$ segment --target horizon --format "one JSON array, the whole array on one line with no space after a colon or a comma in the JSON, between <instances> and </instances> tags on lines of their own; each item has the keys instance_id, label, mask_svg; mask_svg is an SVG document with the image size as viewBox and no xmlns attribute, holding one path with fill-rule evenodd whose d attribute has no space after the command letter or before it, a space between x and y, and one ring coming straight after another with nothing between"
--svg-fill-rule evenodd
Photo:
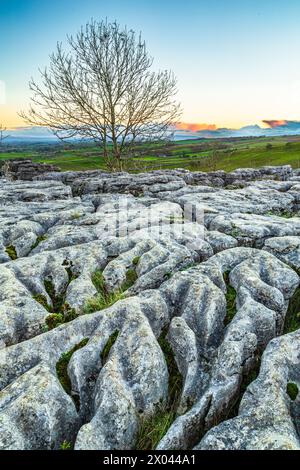
<instances>
[{"instance_id":1,"label":"horizon","mask_svg":"<svg viewBox=\"0 0 300 470\"><path fill-rule=\"evenodd\" d=\"M88 0L83 4L78 1L66 0L62 3L57 0L40 3L35 0L3 2L0 23L0 37L2 45L9 44L9 48L2 47L1 58L0 81L5 84L5 103L0 104L0 120L7 128L26 127L26 123L17 115L19 111L28 107L30 95L28 88L28 82L31 76L38 78L38 69L47 65L49 56L54 49L57 41L65 42L66 35L74 33L91 18L114 20L133 29L137 32L141 31L150 53L154 58L154 68L169 69L173 70L178 79L178 98L183 108L181 122L183 126L200 130L229 129L239 129L246 126L258 125L265 130L273 127L265 122L300 121L300 61L292 61L290 57L297 57L300 44L297 21L300 11L300 3L294 0L289 0L283 4L276 0L266 0L262 6L259 2L246 0L242 5L234 0L223 3L217 0L212 0L208 6L206 2L192 0L186 8L181 3L167 0L163 5L156 0L150 5L140 5L136 0L126 1L126 6L119 0L112 2L107 6L104 1ZM281 32L274 36L276 30Z\"/></svg>"},{"instance_id":2,"label":"horizon","mask_svg":"<svg viewBox=\"0 0 300 470\"><path fill-rule=\"evenodd\" d=\"M270 122L274 122L274 125L270 125L266 124L267 119L262 121L254 123L250 123L243 125L239 127L217 127L215 124L190 122L188 123L180 121L176 124L176 129L179 130L195 132L203 131L205 130L214 131L226 128L232 130L239 130L243 128L256 126L266 130L279 127L283 127L288 125L289 120L270 120ZM42 128L47 129L47 126L36 126L29 124L23 123L25 124L21 124L13 126L5 126L7 131L20 130L24 129L37 128ZM294 123L299 123L300 128L300 120L298 121L291 121ZM280 122L282 124L276 124Z\"/></svg>"},{"instance_id":3,"label":"horizon","mask_svg":"<svg viewBox=\"0 0 300 470\"><path fill-rule=\"evenodd\" d=\"M267 138L272 139L277 137L284 138L300 136L300 121L277 121L268 127L261 127L257 125L246 126L238 129L220 128L204 129L196 130L192 124L192 129L182 126L178 128L170 128L169 138L174 142L193 140L193 141L210 139L211 140L229 140L233 138L237 139L262 138ZM14 145L23 145L38 143L44 143L55 144L61 141L52 133L49 128L38 126L24 126L22 127L16 127L11 129L7 129L5 141L7 146ZM71 139L66 139L70 142L75 143L80 141L75 136Z\"/></svg>"}]
</instances>

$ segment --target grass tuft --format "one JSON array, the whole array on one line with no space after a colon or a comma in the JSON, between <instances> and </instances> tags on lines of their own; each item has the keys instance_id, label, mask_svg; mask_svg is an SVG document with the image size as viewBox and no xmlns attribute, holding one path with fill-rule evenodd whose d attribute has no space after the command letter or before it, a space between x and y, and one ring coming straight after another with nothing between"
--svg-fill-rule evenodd
<instances>
[{"instance_id":1,"label":"grass tuft","mask_svg":"<svg viewBox=\"0 0 300 470\"><path fill-rule=\"evenodd\" d=\"M64 296L60 294L56 294L55 288L53 283L51 279L45 279L44 283L45 289L51 300L53 309L53 312L60 312L62 308L64 301Z\"/></svg>"},{"instance_id":2,"label":"grass tuft","mask_svg":"<svg viewBox=\"0 0 300 470\"><path fill-rule=\"evenodd\" d=\"M296 400L297 397L299 392L298 386L295 383L289 382L286 389L287 393L292 401Z\"/></svg>"},{"instance_id":3,"label":"grass tuft","mask_svg":"<svg viewBox=\"0 0 300 470\"><path fill-rule=\"evenodd\" d=\"M67 394L71 395L71 382L68 373L68 365L72 356L74 352L80 349L85 346L88 342L90 338L86 338L76 345L70 350L67 352L62 354L56 365L56 370L57 376L62 386L66 392Z\"/></svg>"},{"instance_id":4,"label":"grass tuft","mask_svg":"<svg viewBox=\"0 0 300 470\"><path fill-rule=\"evenodd\" d=\"M135 256L137 257L133 258L132 263L134 266L137 266L139 262L141 257L139 256Z\"/></svg>"},{"instance_id":5,"label":"grass tuft","mask_svg":"<svg viewBox=\"0 0 300 470\"><path fill-rule=\"evenodd\" d=\"M119 300L124 299L124 288L114 292L109 292L106 287L105 282L102 271L95 271L92 276L92 281L98 293L96 296L92 298L87 301L84 309L84 313L91 313L105 309L111 306Z\"/></svg>"},{"instance_id":6,"label":"grass tuft","mask_svg":"<svg viewBox=\"0 0 300 470\"><path fill-rule=\"evenodd\" d=\"M234 288L229 284L229 272L224 272L223 276L225 284L226 284L227 291L225 297L226 297L227 309L226 316L224 320L224 324L225 326L229 324L231 322L235 315L237 311L236 306L236 292Z\"/></svg>"},{"instance_id":7,"label":"grass tuft","mask_svg":"<svg viewBox=\"0 0 300 470\"><path fill-rule=\"evenodd\" d=\"M299 329L300 327L300 288L298 287L295 291L291 299L290 298L288 309L286 314L283 332L284 334L293 332Z\"/></svg>"},{"instance_id":8,"label":"grass tuft","mask_svg":"<svg viewBox=\"0 0 300 470\"><path fill-rule=\"evenodd\" d=\"M48 328L48 331L51 330L64 323L64 318L62 314L60 313L53 313L48 316L47 317L45 321Z\"/></svg>"},{"instance_id":9,"label":"grass tuft","mask_svg":"<svg viewBox=\"0 0 300 470\"><path fill-rule=\"evenodd\" d=\"M121 290L124 291L128 290L129 288L133 286L136 281L138 277L136 272L135 269L131 268L127 270L126 274L126 278L123 284L122 285Z\"/></svg>"},{"instance_id":10,"label":"grass tuft","mask_svg":"<svg viewBox=\"0 0 300 470\"><path fill-rule=\"evenodd\" d=\"M75 309L70 308L70 307L66 302L62 307L61 312L57 313L51 313L46 319L47 331L51 330L61 325L69 322L75 319L79 316Z\"/></svg>"},{"instance_id":11,"label":"grass tuft","mask_svg":"<svg viewBox=\"0 0 300 470\"><path fill-rule=\"evenodd\" d=\"M230 409L228 415L227 413L226 419L231 419L237 416L239 411L239 407L244 394L246 391L249 385L255 380L256 380L259 374L260 365L261 361L259 356L257 355L255 358L255 362L250 372L242 377L242 381L240 386L239 395L237 399Z\"/></svg>"},{"instance_id":12,"label":"grass tuft","mask_svg":"<svg viewBox=\"0 0 300 470\"><path fill-rule=\"evenodd\" d=\"M275 211L270 211L265 215L271 216L275 216L285 218L287 219L295 217L295 214L291 211L286 210L282 210L277 212Z\"/></svg>"},{"instance_id":13,"label":"grass tuft","mask_svg":"<svg viewBox=\"0 0 300 470\"><path fill-rule=\"evenodd\" d=\"M64 323L67 323L75 319L79 316L75 309L70 307L71 306L67 303L64 303L62 307L62 311L64 318Z\"/></svg>"},{"instance_id":14,"label":"grass tuft","mask_svg":"<svg viewBox=\"0 0 300 470\"><path fill-rule=\"evenodd\" d=\"M80 218L83 214L79 212L76 211L72 213L70 218L72 219L70 220L76 220Z\"/></svg>"},{"instance_id":15,"label":"grass tuft","mask_svg":"<svg viewBox=\"0 0 300 470\"><path fill-rule=\"evenodd\" d=\"M111 334L101 354L101 358L102 364L103 366L106 362L112 347L116 341L119 334L119 331L117 330Z\"/></svg>"},{"instance_id":16,"label":"grass tuft","mask_svg":"<svg viewBox=\"0 0 300 470\"><path fill-rule=\"evenodd\" d=\"M44 295L40 294L36 294L38 295L33 296L33 299L39 303L49 312L53 311L52 310L52 307L48 304L47 299Z\"/></svg>"},{"instance_id":17,"label":"grass tuft","mask_svg":"<svg viewBox=\"0 0 300 470\"><path fill-rule=\"evenodd\" d=\"M45 235L41 235L43 236L38 236L35 242L31 247L31 250L35 249L41 242L46 240L48 237Z\"/></svg>"},{"instance_id":18,"label":"grass tuft","mask_svg":"<svg viewBox=\"0 0 300 470\"><path fill-rule=\"evenodd\" d=\"M92 281L96 289L99 293L104 291L106 289L105 286L105 282L102 271L98 271L100 270L96 271L92 274Z\"/></svg>"},{"instance_id":19,"label":"grass tuft","mask_svg":"<svg viewBox=\"0 0 300 470\"><path fill-rule=\"evenodd\" d=\"M47 279L44 281L45 289L51 299L52 305L48 304L46 296L39 294L33 296L33 299L40 303L50 314L46 317L45 322L45 331L51 330L62 324L67 323L75 319L79 316L75 309L71 308L69 304L64 301L65 295L57 295L53 284L51 280Z\"/></svg>"},{"instance_id":20,"label":"grass tuft","mask_svg":"<svg viewBox=\"0 0 300 470\"><path fill-rule=\"evenodd\" d=\"M18 258L16 250L17 249L13 246L15 245L8 245L5 250L6 252L12 260L16 260Z\"/></svg>"},{"instance_id":21,"label":"grass tuft","mask_svg":"<svg viewBox=\"0 0 300 470\"><path fill-rule=\"evenodd\" d=\"M140 426L136 443L135 448L137 450L154 450L157 446L161 439L163 438L174 421L176 417L176 410L168 410L164 407L161 406L152 417L142 420Z\"/></svg>"},{"instance_id":22,"label":"grass tuft","mask_svg":"<svg viewBox=\"0 0 300 470\"><path fill-rule=\"evenodd\" d=\"M169 389L168 400L166 404L161 404L157 409L155 414L148 418L141 420L140 428L138 434L135 448L138 450L152 450L156 448L159 442L165 435L177 416L177 410L179 403L183 385L182 377L178 369L172 348L166 338L166 334L164 331L159 338L158 342L164 354L168 369L169 377Z\"/></svg>"},{"instance_id":23,"label":"grass tuft","mask_svg":"<svg viewBox=\"0 0 300 470\"><path fill-rule=\"evenodd\" d=\"M123 297L123 293L119 291L116 292L108 293L104 295L99 293L97 296L92 298L87 301L84 309L84 313L88 314L108 308L118 301L125 297Z\"/></svg>"},{"instance_id":24,"label":"grass tuft","mask_svg":"<svg viewBox=\"0 0 300 470\"><path fill-rule=\"evenodd\" d=\"M60 446L60 450L71 450L72 446L71 443L65 440L64 440L62 444Z\"/></svg>"}]
</instances>

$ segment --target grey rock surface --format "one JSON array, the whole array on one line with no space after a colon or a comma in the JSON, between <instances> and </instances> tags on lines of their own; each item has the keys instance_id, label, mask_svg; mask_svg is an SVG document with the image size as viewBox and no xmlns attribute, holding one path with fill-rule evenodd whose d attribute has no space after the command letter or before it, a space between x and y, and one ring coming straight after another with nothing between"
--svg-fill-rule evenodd
<instances>
[{"instance_id":1,"label":"grey rock surface","mask_svg":"<svg viewBox=\"0 0 300 470\"><path fill-rule=\"evenodd\" d=\"M59 449L62 442L72 442L74 436L78 430L80 423L73 401L63 390L55 374L42 362L24 374L20 376L11 384L0 392L0 449L5 450L48 450Z\"/></svg>"},{"instance_id":2,"label":"grey rock surface","mask_svg":"<svg viewBox=\"0 0 300 470\"><path fill-rule=\"evenodd\" d=\"M300 252L300 189L298 172L284 166L203 173L178 169L138 174L102 172L49 172L33 176L33 181L24 181L17 171L15 181L0 178L0 449L58 449L65 444L78 449L135 449L145 423L155 422L155 417L172 413L172 421L165 434L154 446L158 449L298 449L300 440L299 409L300 365L298 320ZM293 387L293 400L288 393L288 387ZM176 389L171 386L177 376Z\"/></svg>"},{"instance_id":3,"label":"grey rock surface","mask_svg":"<svg viewBox=\"0 0 300 470\"><path fill-rule=\"evenodd\" d=\"M299 427L299 395L295 398L291 399L287 392L287 383L292 383L299 386L299 344L300 336L299 331L272 340L264 352L258 378L250 384L244 395L239 408L238 416L219 425L209 431L195 449L279 450L300 450Z\"/></svg>"}]
</instances>

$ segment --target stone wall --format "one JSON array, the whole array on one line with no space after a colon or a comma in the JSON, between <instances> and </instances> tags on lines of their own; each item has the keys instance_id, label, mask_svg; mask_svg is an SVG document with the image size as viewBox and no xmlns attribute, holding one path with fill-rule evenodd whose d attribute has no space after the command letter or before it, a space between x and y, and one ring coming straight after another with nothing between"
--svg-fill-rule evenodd
<instances>
[{"instance_id":1,"label":"stone wall","mask_svg":"<svg viewBox=\"0 0 300 470\"><path fill-rule=\"evenodd\" d=\"M35 177L40 176L46 173L51 172L59 172L60 170L57 166L40 163L36 163L29 159L18 159L16 160L9 160L5 161L1 168L2 174L4 177L11 181L18 180L23 180L32 181Z\"/></svg>"},{"instance_id":2,"label":"stone wall","mask_svg":"<svg viewBox=\"0 0 300 470\"><path fill-rule=\"evenodd\" d=\"M255 169L247 168L237 169L231 172L226 172L221 170L213 172L194 172L184 169L178 169L156 170L145 173L131 174L125 172L115 173L106 172L102 170L84 171L69 171L60 173L53 171L45 174L37 175L33 180L50 180L59 181L64 184L72 186L74 194L84 194L94 192L112 193L117 192L126 193L139 194L147 189L151 188L151 192L165 190L174 190L187 185L191 185L196 186L201 185L224 188L231 186L240 187L247 186L251 181L260 180L270 180L285 181L299 178L290 165L271 167L267 166Z\"/></svg>"}]
</instances>

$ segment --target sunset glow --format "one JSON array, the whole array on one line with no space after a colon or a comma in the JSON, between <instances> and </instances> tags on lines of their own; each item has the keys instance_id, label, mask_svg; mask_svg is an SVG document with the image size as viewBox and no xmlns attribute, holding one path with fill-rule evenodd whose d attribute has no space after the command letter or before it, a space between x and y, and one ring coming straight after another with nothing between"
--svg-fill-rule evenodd
<instances>
[{"instance_id":1,"label":"sunset glow","mask_svg":"<svg viewBox=\"0 0 300 470\"><path fill-rule=\"evenodd\" d=\"M203 130L216 130L217 128L218 127L214 124L207 124L189 123L181 122L177 124L176 127L179 130L188 130L194 132L195 132Z\"/></svg>"},{"instance_id":2,"label":"sunset glow","mask_svg":"<svg viewBox=\"0 0 300 470\"><path fill-rule=\"evenodd\" d=\"M287 125L288 122L285 120L263 120L264 123L268 125L268 126L272 128L276 128L280 126L284 126Z\"/></svg>"}]
</instances>

